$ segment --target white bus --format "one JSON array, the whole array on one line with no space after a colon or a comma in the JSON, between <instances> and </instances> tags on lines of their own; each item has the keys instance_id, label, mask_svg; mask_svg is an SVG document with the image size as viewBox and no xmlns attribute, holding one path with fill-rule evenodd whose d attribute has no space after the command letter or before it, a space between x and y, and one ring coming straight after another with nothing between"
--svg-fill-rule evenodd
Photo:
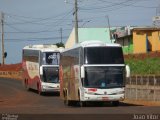
<instances>
[{"instance_id":1,"label":"white bus","mask_svg":"<svg viewBox=\"0 0 160 120\"><path fill-rule=\"evenodd\" d=\"M79 102L80 107L81 106L85 106L87 102L106 102L110 101L115 106L119 105L119 101L124 100L125 84L126 73L123 55L122 48L119 44L108 44L98 41L93 41L91 42L83 42L71 49L66 50L61 53L60 60L60 97L64 100L64 104L67 105L71 105L74 101Z\"/></svg>"},{"instance_id":2,"label":"white bus","mask_svg":"<svg viewBox=\"0 0 160 120\"><path fill-rule=\"evenodd\" d=\"M57 48L57 46L55 45L31 45L23 48L22 62L23 74L23 82L26 89L33 89L37 90L39 94L43 93L44 92L53 92L58 91L60 90L59 79L59 74L58 76L59 70L59 66L60 52L64 49L62 48Z\"/></svg>"}]
</instances>

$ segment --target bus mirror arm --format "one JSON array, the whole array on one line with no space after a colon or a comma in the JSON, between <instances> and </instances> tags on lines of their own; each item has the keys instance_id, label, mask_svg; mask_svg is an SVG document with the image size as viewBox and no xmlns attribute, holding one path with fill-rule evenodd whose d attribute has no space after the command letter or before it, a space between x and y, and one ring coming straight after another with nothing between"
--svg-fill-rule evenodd
<instances>
[{"instance_id":1,"label":"bus mirror arm","mask_svg":"<svg viewBox=\"0 0 160 120\"><path fill-rule=\"evenodd\" d=\"M84 78L85 77L85 73L84 66L81 66L81 78Z\"/></svg>"},{"instance_id":2,"label":"bus mirror arm","mask_svg":"<svg viewBox=\"0 0 160 120\"><path fill-rule=\"evenodd\" d=\"M43 75L43 69L41 65L40 68L40 75Z\"/></svg>"},{"instance_id":3,"label":"bus mirror arm","mask_svg":"<svg viewBox=\"0 0 160 120\"><path fill-rule=\"evenodd\" d=\"M129 65L126 65L125 69L126 67L126 77L129 78L130 76L130 69Z\"/></svg>"}]
</instances>

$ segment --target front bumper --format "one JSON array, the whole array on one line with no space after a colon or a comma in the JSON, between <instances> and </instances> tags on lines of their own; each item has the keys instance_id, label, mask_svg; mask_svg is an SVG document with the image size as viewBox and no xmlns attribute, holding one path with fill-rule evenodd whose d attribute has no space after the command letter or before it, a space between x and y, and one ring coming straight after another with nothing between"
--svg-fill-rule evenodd
<instances>
[{"instance_id":1,"label":"front bumper","mask_svg":"<svg viewBox=\"0 0 160 120\"><path fill-rule=\"evenodd\" d=\"M82 100L83 101L123 101L125 97L124 94L108 95L97 95L85 94Z\"/></svg>"},{"instance_id":2,"label":"front bumper","mask_svg":"<svg viewBox=\"0 0 160 120\"><path fill-rule=\"evenodd\" d=\"M43 87L42 92L60 92L60 89L56 88L48 89L49 88L44 88Z\"/></svg>"},{"instance_id":3,"label":"front bumper","mask_svg":"<svg viewBox=\"0 0 160 120\"><path fill-rule=\"evenodd\" d=\"M51 85L53 86L47 85L43 85L41 90L43 91L41 92L59 92L60 90L60 89L59 85Z\"/></svg>"}]
</instances>

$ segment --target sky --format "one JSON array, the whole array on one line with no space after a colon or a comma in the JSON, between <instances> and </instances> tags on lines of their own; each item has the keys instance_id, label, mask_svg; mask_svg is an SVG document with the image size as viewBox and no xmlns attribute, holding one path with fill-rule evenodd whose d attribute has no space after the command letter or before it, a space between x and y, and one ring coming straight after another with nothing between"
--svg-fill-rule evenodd
<instances>
[{"instance_id":1,"label":"sky","mask_svg":"<svg viewBox=\"0 0 160 120\"><path fill-rule=\"evenodd\" d=\"M74 26L74 0L0 0L0 12L4 12L4 46L7 53L7 57L5 60L5 64L11 64L18 63L22 61L22 51L23 47L27 45L40 44L54 44L61 41L61 32L62 34L62 42L65 43L69 36ZM110 25L111 27L118 26L128 26L126 25L135 26L152 26L152 20L153 16L160 15L160 0L78 0L78 27L108 27L107 16L109 17ZM0 59L1 57L1 50L0 51ZM1 44L0 48L1 49Z\"/></svg>"}]
</instances>

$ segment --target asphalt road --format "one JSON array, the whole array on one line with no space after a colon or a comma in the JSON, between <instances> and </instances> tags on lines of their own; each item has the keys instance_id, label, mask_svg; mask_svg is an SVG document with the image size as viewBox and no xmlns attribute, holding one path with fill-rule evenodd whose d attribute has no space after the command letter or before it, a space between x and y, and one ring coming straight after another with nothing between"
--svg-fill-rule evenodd
<instances>
[{"instance_id":1,"label":"asphalt road","mask_svg":"<svg viewBox=\"0 0 160 120\"><path fill-rule=\"evenodd\" d=\"M43 116L57 117L57 118L61 117L65 117L67 119L71 117L77 118L77 116L80 120L83 115L84 118L91 119L97 119L97 117L104 116L101 119L105 118L106 115L108 115L110 119L118 117L116 118L124 117L132 119L141 119L139 118L144 117L147 119L153 116L149 116L151 115L155 115L156 120L160 119L160 107L152 106L143 106L131 104L120 103L120 106L116 107L111 106L110 104L106 104L105 106L97 105L90 105L86 107L70 106L69 107L65 106L57 93L50 94L46 94L42 96L38 95L35 91L26 91L23 87L21 81L1 78L0 81L0 115L1 113L0 119L5 120L4 118L8 115L11 115L8 117L17 117L13 115L22 115L23 117L28 119L30 115L43 118ZM69 115L71 116L66 116Z\"/></svg>"}]
</instances>

